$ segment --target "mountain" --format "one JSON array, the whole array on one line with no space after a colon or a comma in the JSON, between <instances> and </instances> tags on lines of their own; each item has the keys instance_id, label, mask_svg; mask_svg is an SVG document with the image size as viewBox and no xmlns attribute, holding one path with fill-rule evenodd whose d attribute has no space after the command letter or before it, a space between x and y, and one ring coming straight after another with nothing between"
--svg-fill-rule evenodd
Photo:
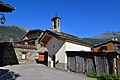
<instances>
[{"instance_id":1,"label":"mountain","mask_svg":"<svg viewBox=\"0 0 120 80\"><path fill-rule=\"evenodd\" d=\"M29 30L24 27L13 25L9 25L7 26L0 26L0 42L6 42L10 41L10 37L11 38L15 41L19 41L28 31ZM120 41L120 32L107 32L102 34L101 34L97 36L94 36L89 38L85 38L81 39L83 40L94 46L100 44L100 43L104 43L105 42L113 39L114 38L118 38L118 41Z\"/></svg>"},{"instance_id":2,"label":"mountain","mask_svg":"<svg viewBox=\"0 0 120 80\"><path fill-rule=\"evenodd\" d=\"M114 37L120 38L120 32L107 32L103 34L100 34L102 35L92 37L92 38L99 39L109 39L116 38Z\"/></svg>"},{"instance_id":3,"label":"mountain","mask_svg":"<svg viewBox=\"0 0 120 80\"><path fill-rule=\"evenodd\" d=\"M117 40L120 41L120 32L108 32L101 34L97 36L95 36L88 38L82 38L87 41L92 45L94 46L100 44L100 43L104 43L104 42L114 39L115 38L119 39Z\"/></svg>"},{"instance_id":4,"label":"mountain","mask_svg":"<svg viewBox=\"0 0 120 80\"><path fill-rule=\"evenodd\" d=\"M19 41L27 32L29 30L25 28L20 26L13 25L10 25L6 26L0 26L0 42L5 42L10 41L10 37L11 38L15 41Z\"/></svg>"}]
</instances>

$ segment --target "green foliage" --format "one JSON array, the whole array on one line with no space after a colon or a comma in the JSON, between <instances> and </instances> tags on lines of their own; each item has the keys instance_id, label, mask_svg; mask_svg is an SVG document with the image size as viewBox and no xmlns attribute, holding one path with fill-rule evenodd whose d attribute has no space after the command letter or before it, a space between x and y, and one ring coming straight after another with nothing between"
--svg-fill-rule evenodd
<instances>
[{"instance_id":1,"label":"green foliage","mask_svg":"<svg viewBox=\"0 0 120 80\"><path fill-rule=\"evenodd\" d=\"M101 74L97 75L99 74L96 74L92 73L94 74L90 73L92 74L88 74L85 76L92 78L97 78L97 80L120 80L120 73L119 75L111 74Z\"/></svg>"},{"instance_id":2,"label":"green foliage","mask_svg":"<svg viewBox=\"0 0 120 80\"><path fill-rule=\"evenodd\" d=\"M99 76L98 79L99 80L118 80L116 75L114 74L109 74L111 75L107 74L103 74Z\"/></svg>"},{"instance_id":3,"label":"green foliage","mask_svg":"<svg viewBox=\"0 0 120 80\"><path fill-rule=\"evenodd\" d=\"M13 37L14 41L18 41L19 40L26 34L26 30L25 29L21 29L21 27L13 25L9 26L0 26L0 42L6 42L10 40L11 37L12 39ZM23 28L24 28L24 27L23 26Z\"/></svg>"},{"instance_id":4,"label":"green foliage","mask_svg":"<svg viewBox=\"0 0 120 80\"><path fill-rule=\"evenodd\" d=\"M91 74L86 74L87 77L93 78L97 78L99 76L95 73L89 73Z\"/></svg>"},{"instance_id":5,"label":"green foliage","mask_svg":"<svg viewBox=\"0 0 120 80\"><path fill-rule=\"evenodd\" d=\"M117 75L118 80L120 80L120 74Z\"/></svg>"}]
</instances>

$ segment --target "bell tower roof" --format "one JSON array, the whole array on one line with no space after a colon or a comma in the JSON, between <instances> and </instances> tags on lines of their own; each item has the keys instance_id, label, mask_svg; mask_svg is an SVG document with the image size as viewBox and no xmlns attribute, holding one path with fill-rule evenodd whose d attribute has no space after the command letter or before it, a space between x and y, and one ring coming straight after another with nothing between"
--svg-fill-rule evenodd
<instances>
[{"instance_id":1,"label":"bell tower roof","mask_svg":"<svg viewBox=\"0 0 120 80\"><path fill-rule=\"evenodd\" d=\"M61 19L61 18L57 16L51 19L53 21L57 19Z\"/></svg>"}]
</instances>

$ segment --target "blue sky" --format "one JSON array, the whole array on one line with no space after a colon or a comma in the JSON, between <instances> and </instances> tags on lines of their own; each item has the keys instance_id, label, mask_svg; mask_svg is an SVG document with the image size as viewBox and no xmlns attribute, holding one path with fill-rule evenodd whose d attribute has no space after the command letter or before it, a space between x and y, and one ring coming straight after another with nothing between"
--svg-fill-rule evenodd
<instances>
[{"instance_id":1,"label":"blue sky","mask_svg":"<svg viewBox=\"0 0 120 80\"><path fill-rule=\"evenodd\" d=\"M6 19L7 19L5 25L14 24L19 26L23 26L31 30L32 29L40 29L45 30L51 28L51 20L55 15L56 13L61 19L61 31L80 37L87 37L96 36L102 33L109 31L120 31L120 0L1 0L5 3L7 3L17 8L16 9L16 10L11 13L5 13Z\"/></svg>"}]
</instances>

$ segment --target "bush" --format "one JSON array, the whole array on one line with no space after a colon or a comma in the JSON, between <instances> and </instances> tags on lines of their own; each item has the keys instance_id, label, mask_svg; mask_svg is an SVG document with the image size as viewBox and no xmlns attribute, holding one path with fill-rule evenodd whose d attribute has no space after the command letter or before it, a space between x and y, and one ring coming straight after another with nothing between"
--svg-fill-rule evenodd
<instances>
[{"instance_id":1,"label":"bush","mask_svg":"<svg viewBox=\"0 0 120 80\"><path fill-rule=\"evenodd\" d=\"M87 77L93 78L97 78L99 76L95 73L89 73L91 74L86 74Z\"/></svg>"},{"instance_id":2,"label":"bush","mask_svg":"<svg viewBox=\"0 0 120 80\"><path fill-rule=\"evenodd\" d=\"M116 75L112 74L108 75L110 74L102 74L96 79L101 80L116 80Z\"/></svg>"},{"instance_id":3,"label":"bush","mask_svg":"<svg viewBox=\"0 0 120 80\"><path fill-rule=\"evenodd\" d=\"M120 74L118 74L117 77L118 80L120 80Z\"/></svg>"},{"instance_id":4,"label":"bush","mask_svg":"<svg viewBox=\"0 0 120 80\"><path fill-rule=\"evenodd\" d=\"M98 74L100 75L93 73L92 74L88 74L85 76L92 78L97 78L97 80L120 80L120 73L119 75L111 74Z\"/></svg>"}]
</instances>

